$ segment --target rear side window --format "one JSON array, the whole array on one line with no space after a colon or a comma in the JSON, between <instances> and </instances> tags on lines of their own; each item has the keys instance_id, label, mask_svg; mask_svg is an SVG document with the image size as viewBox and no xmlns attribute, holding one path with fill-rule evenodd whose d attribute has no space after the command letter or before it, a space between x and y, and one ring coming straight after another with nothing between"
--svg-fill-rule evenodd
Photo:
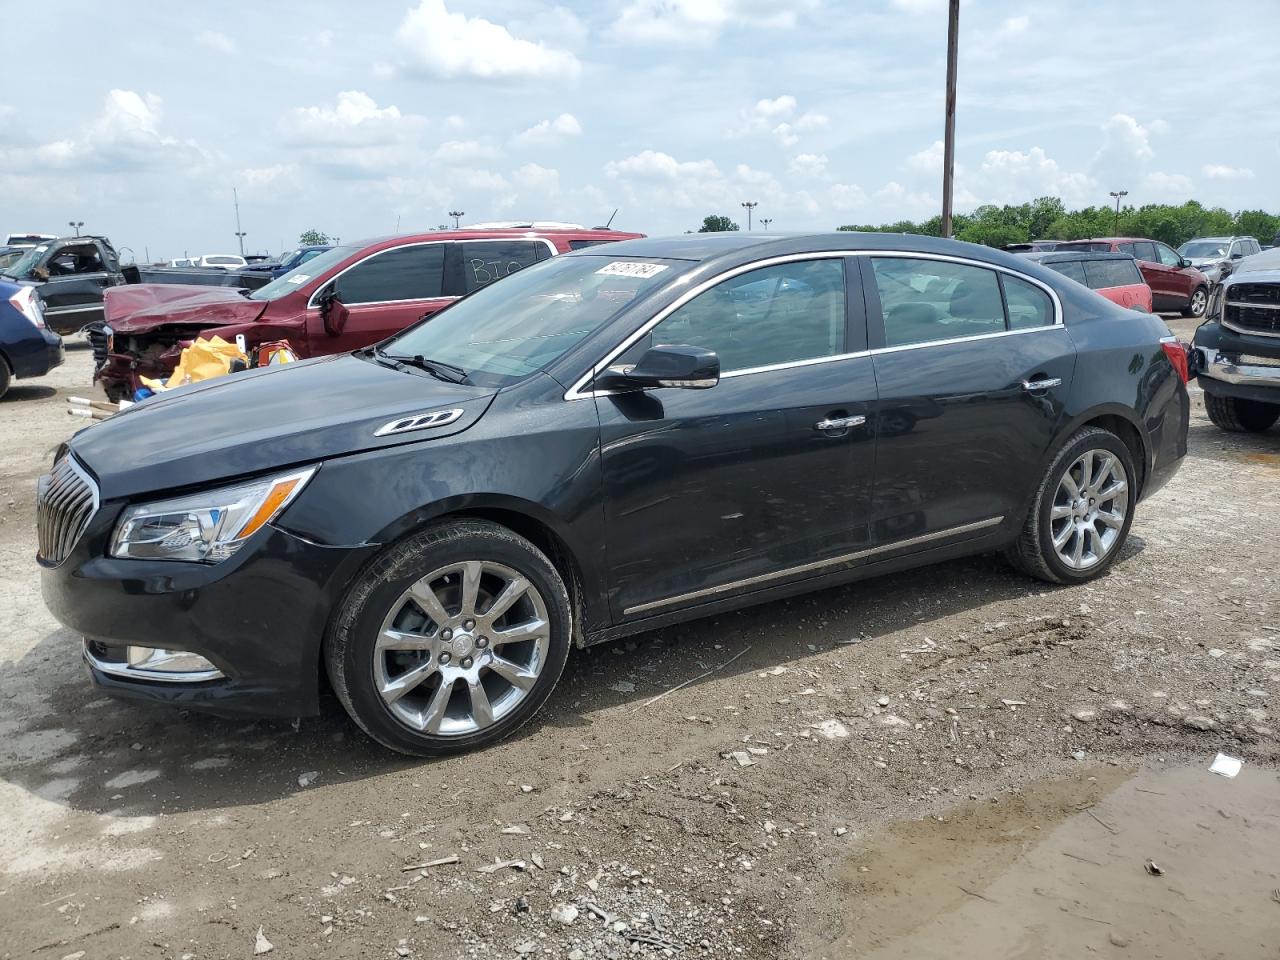
<instances>
[{"instance_id":1,"label":"rear side window","mask_svg":"<svg viewBox=\"0 0 1280 960\"><path fill-rule=\"evenodd\" d=\"M944 261L872 257L872 265L883 314L887 346L901 346L1005 331L1004 306L996 273L991 270Z\"/></svg>"},{"instance_id":2,"label":"rear side window","mask_svg":"<svg viewBox=\"0 0 1280 960\"><path fill-rule=\"evenodd\" d=\"M1132 250L1127 250L1123 252L1130 252L1136 259L1151 262L1159 262L1154 243L1147 241L1140 241L1132 244Z\"/></svg>"},{"instance_id":3,"label":"rear side window","mask_svg":"<svg viewBox=\"0 0 1280 960\"><path fill-rule=\"evenodd\" d=\"M568 245L570 250L576 250L617 241L602 239L583 239L581 240L569 240Z\"/></svg>"},{"instance_id":4,"label":"rear side window","mask_svg":"<svg viewBox=\"0 0 1280 960\"><path fill-rule=\"evenodd\" d=\"M1079 241L1061 244L1056 248L1060 250L1068 250L1098 252L1111 252L1111 244L1106 242Z\"/></svg>"},{"instance_id":5,"label":"rear side window","mask_svg":"<svg viewBox=\"0 0 1280 960\"><path fill-rule=\"evenodd\" d=\"M335 291L342 302L347 305L424 299L440 297L442 293L445 246L435 243L427 245L399 247L379 253L353 266L334 280Z\"/></svg>"},{"instance_id":6,"label":"rear side window","mask_svg":"<svg viewBox=\"0 0 1280 960\"><path fill-rule=\"evenodd\" d=\"M1144 283L1136 263L1132 260L1104 259L1086 261L1085 268L1088 286L1095 289L1116 287Z\"/></svg>"},{"instance_id":7,"label":"rear side window","mask_svg":"<svg viewBox=\"0 0 1280 960\"><path fill-rule=\"evenodd\" d=\"M717 352L724 373L782 363L840 355L844 350L846 296L842 259L797 261L753 270L722 282L689 301L664 319L624 355L623 362L635 362L651 345L674 344L698 346Z\"/></svg>"},{"instance_id":8,"label":"rear side window","mask_svg":"<svg viewBox=\"0 0 1280 960\"><path fill-rule=\"evenodd\" d=\"M473 291L505 277L537 262L539 258L539 248L545 249L545 244L538 241L503 241L487 242L461 241L457 245L461 256L464 292L469 294Z\"/></svg>"},{"instance_id":9,"label":"rear side window","mask_svg":"<svg viewBox=\"0 0 1280 960\"><path fill-rule=\"evenodd\" d=\"M1030 283L1004 273L1002 278L1009 321L1009 330L1027 329L1048 326L1054 323L1054 314L1051 300L1044 290Z\"/></svg>"},{"instance_id":10,"label":"rear side window","mask_svg":"<svg viewBox=\"0 0 1280 960\"><path fill-rule=\"evenodd\" d=\"M1077 260L1049 263L1045 265L1050 268L1082 284L1087 284L1082 261Z\"/></svg>"}]
</instances>

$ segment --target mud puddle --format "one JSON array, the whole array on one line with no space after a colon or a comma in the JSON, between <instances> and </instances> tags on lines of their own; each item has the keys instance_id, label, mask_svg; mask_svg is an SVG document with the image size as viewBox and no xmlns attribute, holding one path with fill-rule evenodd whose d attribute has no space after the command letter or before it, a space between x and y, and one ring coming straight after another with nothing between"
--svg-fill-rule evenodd
<instances>
[{"instance_id":1,"label":"mud puddle","mask_svg":"<svg viewBox=\"0 0 1280 960\"><path fill-rule=\"evenodd\" d=\"M812 942L804 955L824 958L973 960L1076 958L1093 955L1195 960L1280 957L1280 775L1248 764L1234 780L1210 774L1205 767L1148 767L1137 771L1105 766L1083 768L1073 777L1036 783L1017 793L952 809L930 819L897 822L876 836L849 861L841 881L847 904L842 930L836 942Z\"/></svg>"}]
</instances>

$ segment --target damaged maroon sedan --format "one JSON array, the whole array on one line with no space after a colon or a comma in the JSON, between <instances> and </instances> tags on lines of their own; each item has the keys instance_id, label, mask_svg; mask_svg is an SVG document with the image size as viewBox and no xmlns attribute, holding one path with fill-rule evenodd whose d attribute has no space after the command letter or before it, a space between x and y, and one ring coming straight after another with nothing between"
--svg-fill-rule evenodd
<instances>
[{"instance_id":1,"label":"damaged maroon sedan","mask_svg":"<svg viewBox=\"0 0 1280 960\"><path fill-rule=\"evenodd\" d=\"M529 222L389 237L334 247L255 291L221 287L146 284L115 287L106 292L107 354L94 375L111 400L130 399L143 384L140 378L167 379L179 361L183 347L198 337L219 336L229 341L243 334L248 349L285 339L300 358L343 353L373 344L452 304L457 299L529 265L575 249L643 236L638 234L560 224Z\"/></svg>"}]
</instances>

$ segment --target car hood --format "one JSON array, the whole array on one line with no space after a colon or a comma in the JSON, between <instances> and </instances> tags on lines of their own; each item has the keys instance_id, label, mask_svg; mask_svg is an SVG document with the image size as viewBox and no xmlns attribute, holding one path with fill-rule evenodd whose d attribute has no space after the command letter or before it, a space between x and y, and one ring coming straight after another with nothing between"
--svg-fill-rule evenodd
<instances>
[{"instance_id":1,"label":"car hood","mask_svg":"<svg viewBox=\"0 0 1280 960\"><path fill-rule=\"evenodd\" d=\"M480 418L496 393L495 388L448 383L413 369L392 369L349 353L249 371L175 389L148 399L111 418L83 429L68 443L73 454L98 478L102 500L212 484L236 477L347 455L370 449L426 441L464 431ZM398 418L444 409L462 409L462 416L445 426L375 437L375 431Z\"/></svg>"},{"instance_id":2,"label":"car hood","mask_svg":"<svg viewBox=\"0 0 1280 960\"><path fill-rule=\"evenodd\" d=\"M1224 285L1229 288L1235 285L1247 283L1259 283L1263 284L1280 283L1280 264L1267 269L1259 269L1240 271L1234 273L1224 281Z\"/></svg>"},{"instance_id":3,"label":"car hood","mask_svg":"<svg viewBox=\"0 0 1280 960\"><path fill-rule=\"evenodd\" d=\"M246 299L233 287L174 284L140 284L110 287L104 296L106 320L114 332L130 334L147 331L167 324L189 324L212 326L252 322L262 315L269 302Z\"/></svg>"}]
</instances>

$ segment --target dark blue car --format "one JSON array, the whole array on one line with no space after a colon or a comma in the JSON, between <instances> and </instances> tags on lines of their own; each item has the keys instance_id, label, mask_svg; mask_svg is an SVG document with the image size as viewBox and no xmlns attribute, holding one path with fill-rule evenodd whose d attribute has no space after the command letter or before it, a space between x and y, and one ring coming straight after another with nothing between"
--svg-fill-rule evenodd
<instances>
[{"instance_id":1,"label":"dark blue car","mask_svg":"<svg viewBox=\"0 0 1280 960\"><path fill-rule=\"evenodd\" d=\"M0 281L0 399L4 396L13 380L42 376L64 361L62 338L46 328L39 294L29 285Z\"/></svg>"},{"instance_id":2,"label":"dark blue car","mask_svg":"<svg viewBox=\"0 0 1280 960\"><path fill-rule=\"evenodd\" d=\"M278 278L300 266L307 261L330 249L331 245L303 245L286 254L282 255L278 262L270 265L271 274L273 278Z\"/></svg>"}]
</instances>

